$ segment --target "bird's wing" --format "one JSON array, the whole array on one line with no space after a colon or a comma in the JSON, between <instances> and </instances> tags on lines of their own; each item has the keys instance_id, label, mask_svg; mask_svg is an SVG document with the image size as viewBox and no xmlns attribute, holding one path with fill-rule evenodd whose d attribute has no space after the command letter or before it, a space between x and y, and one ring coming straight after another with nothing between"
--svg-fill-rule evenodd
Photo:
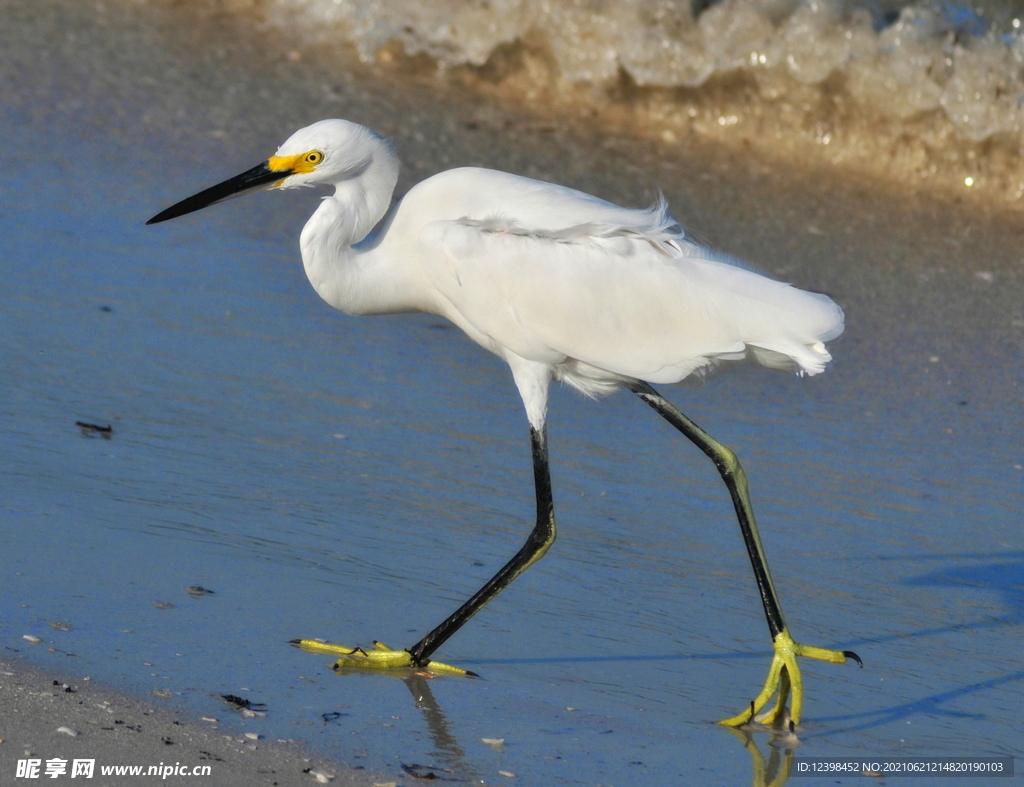
<instances>
[{"instance_id":1,"label":"bird's wing","mask_svg":"<svg viewBox=\"0 0 1024 787\"><path fill-rule=\"evenodd\" d=\"M474 338L493 349L504 347L525 358L555 364L571 359L611 375L672 383L717 359L741 358L751 354L767 365L795 366L812 375L822 370L830 357L822 344L842 331L842 312L828 297L804 292L731 264L685 239L660 205L649 211L628 211L650 219L645 226L641 218L627 224L591 223L551 230L526 229L499 217L432 222L419 233L418 251L430 280L451 305L453 318L478 332Z\"/></svg>"}]
</instances>

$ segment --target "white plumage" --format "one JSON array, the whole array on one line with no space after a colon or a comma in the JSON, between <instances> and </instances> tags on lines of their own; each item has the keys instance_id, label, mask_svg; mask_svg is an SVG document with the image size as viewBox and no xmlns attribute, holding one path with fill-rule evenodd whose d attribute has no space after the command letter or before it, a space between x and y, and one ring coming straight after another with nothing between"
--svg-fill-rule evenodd
<instances>
[{"instance_id":1,"label":"white plumage","mask_svg":"<svg viewBox=\"0 0 1024 787\"><path fill-rule=\"evenodd\" d=\"M662 200L648 210L627 209L568 188L492 170L465 167L444 172L417 184L394 206L380 229L369 233L385 214L399 169L390 143L363 127L341 120L325 120L299 131L283 144L276 155L286 160L312 150L323 151L324 161L312 173L292 175L279 184L283 188L319 184L336 185L304 228L301 243L304 266L311 282L327 303L351 315L422 311L448 318L479 344L509 362L534 428L543 426L548 380L561 380L590 395L605 393L632 379L672 384L717 361L751 358L768 366L819 374L831 358L823 344L843 331L843 312L826 296L805 292L754 273L689 240Z\"/></svg>"}]
</instances>

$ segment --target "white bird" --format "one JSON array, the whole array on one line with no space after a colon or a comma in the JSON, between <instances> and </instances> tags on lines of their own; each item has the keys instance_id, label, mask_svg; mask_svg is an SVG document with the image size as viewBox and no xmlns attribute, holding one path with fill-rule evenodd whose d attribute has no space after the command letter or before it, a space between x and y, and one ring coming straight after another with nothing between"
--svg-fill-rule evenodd
<instances>
[{"instance_id":1,"label":"white bird","mask_svg":"<svg viewBox=\"0 0 1024 787\"><path fill-rule=\"evenodd\" d=\"M438 647L526 568L544 555L556 536L548 463L546 412L551 381L562 381L593 397L628 387L712 458L732 496L776 652L763 690L747 710L721 723L734 726L748 723L778 690L776 706L758 719L782 724L791 690L790 729L800 720L803 692L797 656L842 663L856 654L800 645L789 636L760 542L742 470L734 454L704 432L651 387L650 383L674 383L720 362L745 359L810 375L822 372L831 358L823 343L843 332L843 311L828 297L795 289L738 266L688 238L661 200L647 211L624 208L572 189L484 168L458 168L427 178L391 207L400 164L390 142L356 123L330 118L297 131L265 163L164 210L147 223L161 222L248 192L322 185L334 187L305 225L300 238L302 261L311 284L326 302L351 316L421 311L447 319L508 364L526 410L531 434L538 515L536 525L519 553L457 611L408 650L393 651L378 643L369 651L307 640L293 641L301 647L341 656L336 666L417 667L464 672L429 659Z\"/></svg>"}]
</instances>

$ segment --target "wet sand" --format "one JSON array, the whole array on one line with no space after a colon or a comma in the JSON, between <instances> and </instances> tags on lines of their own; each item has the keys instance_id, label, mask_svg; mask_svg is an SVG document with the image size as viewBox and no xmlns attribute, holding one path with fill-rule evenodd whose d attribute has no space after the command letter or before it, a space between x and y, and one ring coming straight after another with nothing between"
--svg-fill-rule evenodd
<instances>
[{"instance_id":1,"label":"wet sand","mask_svg":"<svg viewBox=\"0 0 1024 787\"><path fill-rule=\"evenodd\" d=\"M62 759L64 770L53 779L71 778L75 760L93 760L91 777L84 771L73 778L93 778L92 784L173 782L183 778L201 778L204 784L228 787L241 784L279 786L325 783L355 787L396 783L393 778L352 770L309 754L296 741L271 741L244 726L237 709L224 704L224 713L205 721L175 713L96 685L87 678L43 672L22 662L5 659L0 662L0 772L8 784L17 778L19 761L36 761L38 778L47 778L47 762ZM141 767L140 772L104 775L102 768ZM148 768L158 768L151 776Z\"/></svg>"},{"instance_id":2,"label":"wet sand","mask_svg":"<svg viewBox=\"0 0 1024 787\"><path fill-rule=\"evenodd\" d=\"M140 222L163 206L264 159L294 128L323 117L345 116L393 137L405 166L398 193L429 174L457 165L484 165L570 185L623 204L648 205L661 188L681 222L715 247L753 262L768 274L835 297L847 313L847 333L833 348L837 361L824 383L749 382L758 370L734 372L739 395L731 400L727 375L684 391L717 420L796 442L795 456L824 442L825 469L786 458L775 473L775 457L753 450L770 512L777 497L814 508L800 488L828 490L845 510L806 547L799 527L775 539L783 562L774 569L791 607L810 606L802 621L864 654L891 634L899 638L933 621L875 620L878 609L897 609L907 589L864 579L880 566L857 564L867 556L920 554L1001 561L1017 571L1024 548L1019 532L1024 298L1020 248L1024 230L1017 213L928 194L895 192L874 182L740 153L688 139L669 146L638 129L610 131L599 119L550 116L537 106L503 106L463 80L443 84L408 72L414 64L360 64L352 54L290 40L280 32L253 28L241 17L198 13L190 7L40 2L28 6L4 0L0 82L6 86L1 111L16 153L9 160L39 173L40 182L9 188L8 199L58 191L54 206L90 198L130 203ZM168 761L164 736L176 741L175 759L196 764L178 751L213 752L231 766L222 783L239 783L235 766L252 768L252 783L308 783L302 751L228 741L188 723L88 688L75 676L39 674L15 662L1 684L20 721L2 732L4 756L10 745L41 751L54 740L105 762ZM292 242L311 203L294 201L247 207L226 206L209 221L232 226L254 244ZM1003 603L986 602L981 613L1009 643L1020 639L1018 582L981 575L979 587L1003 592ZM145 729L146 750L120 733L85 735L109 713L73 704L87 697L124 709L123 720ZM960 463L972 489L950 506L929 472ZM25 631L3 626L4 646L32 663L55 668L19 641ZM812 573L825 556L844 562L842 589L821 590L828 577ZM845 708L882 689L857 674L829 680L850 682ZM968 575L925 570L918 584L941 589ZM90 183L63 150L72 150L111 179ZM62 278L31 255L5 264L35 266L59 290ZM977 535L957 531L959 518L942 519L940 505L965 521L978 510ZM101 242L164 245L166 236L120 240L112 235ZM719 655L736 649L735 636L723 634L710 650ZM728 713L743 703L743 689L729 686ZM13 544L21 513L5 509ZM859 730L862 719L841 716L830 723ZM82 738L55 737L58 725L82 730ZM887 510L905 513L896 526L884 520ZM882 466L886 487L864 467ZM14 380L11 390L31 390L31 380ZM1020 676L1009 664L1009 686L1019 686ZM759 421L761 411L792 421ZM289 632L289 636L329 634L329 630ZM493 672L507 652L491 654ZM994 749L1005 753L1006 741L996 735ZM216 420L217 409L207 407L200 416ZM78 689L65 695L52 680ZM328 755L348 762L344 747ZM195 347L185 353L224 352ZM996 678L966 678L971 685Z\"/></svg>"}]
</instances>

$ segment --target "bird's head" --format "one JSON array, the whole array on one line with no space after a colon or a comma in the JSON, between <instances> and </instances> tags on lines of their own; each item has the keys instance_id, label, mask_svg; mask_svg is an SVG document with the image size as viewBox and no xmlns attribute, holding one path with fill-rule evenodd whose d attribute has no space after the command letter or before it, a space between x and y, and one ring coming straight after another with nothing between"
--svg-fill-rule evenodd
<instances>
[{"instance_id":1,"label":"bird's head","mask_svg":"<svg viewBox=\"0 0 1024 787\"><path fill-rule=\"evenodd\" d=\"M273 188L291 188L324 184L337 185L359 177L375 163L385 159L395 160L389 142L363 126L342 119L329 119L320 121L297 131L282 144L275 155L252 169L179 202L150 219L147 224L163 222L239 196ZM397 160L392 167L397 178ZM390 188L395 186L392 178Z\"/></svg>"}]
</instances>

